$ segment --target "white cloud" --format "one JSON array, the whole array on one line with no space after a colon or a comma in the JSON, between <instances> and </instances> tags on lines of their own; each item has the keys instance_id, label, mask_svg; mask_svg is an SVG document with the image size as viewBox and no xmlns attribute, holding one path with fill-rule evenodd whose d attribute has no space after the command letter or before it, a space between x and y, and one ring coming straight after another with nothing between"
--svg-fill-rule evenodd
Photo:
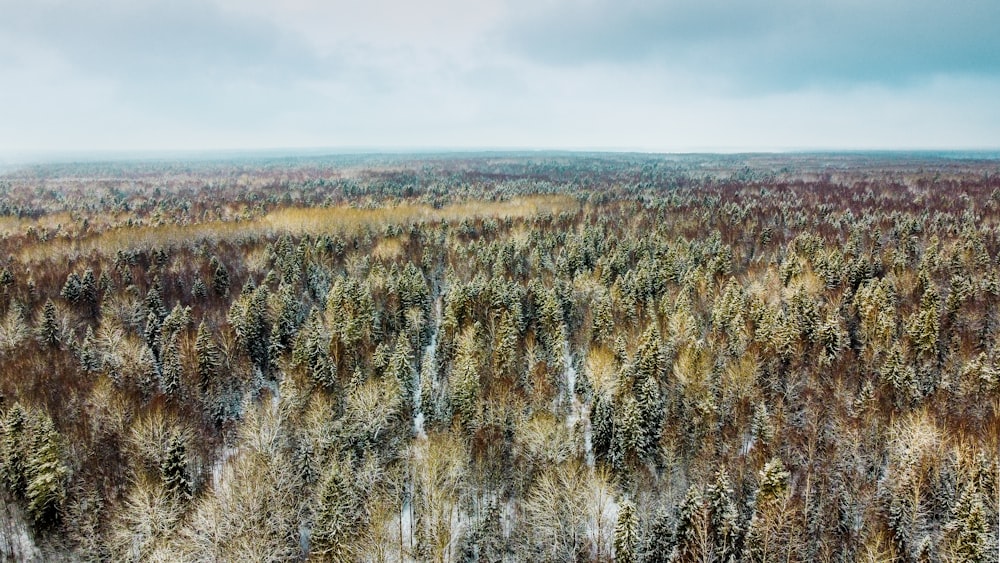
<instances>
[{"instance_id":1,"label":"white cloud","mask_svg":"<svg viewBox=\"0 0 1000 563\"><path fill-rule=\"evenodd\" d=\"M111 2L88 1L23 5L0 0L0 8L8 17L0 23L0 150L259 148L320 146L437 148L450 147L585 148L664 150L1000 147L1000 77L988 72L926 72L906 81L853 80L839 69L831 80L787 80L794 64L749 82L745 76L782 60L760 62L736 73L731 66L759 52L800 49L787 41L804 31L773 34L766 17L744 17L745 31L724 31L740 22L739 12L722 17L713 31L689 30L690 37L657 38L658 17L666 14L714 25L711 14L686 1L662 6L628 1L616 15L604 1L528 3L521 0L471 2L457 0L344 2L246 0ZM565 58L534 44L551 27L551 36L572 39ZM724 61L727 49L764 43ZM559 10L565 11L566 29L554 27ZM944 30L960 29L955 16Z\"/></svg>"}]
</instances>

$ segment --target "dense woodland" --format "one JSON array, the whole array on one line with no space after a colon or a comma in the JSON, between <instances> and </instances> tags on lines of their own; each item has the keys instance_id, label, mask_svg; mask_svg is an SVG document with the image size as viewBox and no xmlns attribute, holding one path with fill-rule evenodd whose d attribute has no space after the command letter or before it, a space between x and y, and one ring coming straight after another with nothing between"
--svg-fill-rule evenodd
<instances>
[{"instance_id":1,"label":"dense woodland","mask_svg":"<svg viewBox=\"0 0 1000 563\"><path fill-rule=\"evenodd\" d=\"M2 559L145 561L616 561L620 562L835 561L997 561L1000 477L1000 162L919 155L664 156L577 154L484 154L89 163L24 167L0 176L0 549Z\"/></svg>"}]
</instances>

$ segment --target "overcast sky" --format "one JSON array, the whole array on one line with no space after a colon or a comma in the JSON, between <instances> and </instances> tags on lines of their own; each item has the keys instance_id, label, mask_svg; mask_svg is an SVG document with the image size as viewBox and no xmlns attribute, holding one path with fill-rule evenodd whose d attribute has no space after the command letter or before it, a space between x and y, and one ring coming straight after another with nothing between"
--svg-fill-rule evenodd
<instances>
[{"instance_id":1,"label":"overcast sky","mask_svg":"<svg viewBox=\"0 0 1000 563\"><path fill-rule=\"evenodd\" d=\"M245 149L311 147L389 149L488 148L539 148L689 151L921 148L1000 149L1000 0L473 0L0 0L0 153L55 151Z\"/></svg>"}]
</instances>

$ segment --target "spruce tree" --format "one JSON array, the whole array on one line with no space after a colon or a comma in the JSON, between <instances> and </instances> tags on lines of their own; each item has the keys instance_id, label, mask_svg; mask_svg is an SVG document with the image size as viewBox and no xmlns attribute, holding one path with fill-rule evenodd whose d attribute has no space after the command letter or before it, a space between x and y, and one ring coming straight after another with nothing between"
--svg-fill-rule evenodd
<instances>
[{"instance_id":1,"label":"spruce tree","mask_svg":"<svg viewBox=\"0 0 1000 563\"><path fill-rule=\"evenodd\" d=\"M405 405L409 408L413 407L415 394L420 391L415 388L415 374L412 364L413 356L410 349L410 343L404 333L400 333L397 338L394 350L390 358L386 376L396 381L403 394Z\"/></svg>"},{"instance_id":2,"label":"spruce tree","mask_svg":"<svg viewBox=\"0 0 1000 563\"><path fill-rule=\"evenodd\" d=\"M706 534L710 525L703 496L699 487L692 484L688 489L684 499L678 509L676 525L674 535L674 545L673 560L688 561L701 561L711 559L711 554L706 550L710 547L706 544Z\"/></svg>"},{"instance_id":3,"label":"spruce tree","mask_svg":"<svg viewBox=\"0 0 1000 563\"><path fill-rule=\"evenodd\" d=\"M223 263L214 255L210 260L209 266L212 272L212 277L211 282L213 290L219 297L227 297L230 289L230 279L228 271Z\"/></svg>"},{"instance_id":4,"label":"spruce tree","mask_svg":"<svg viewBox=\"0 0 1000 563\"><path fill-rule=\"evenodd\" d=\"M99 299L97 283L93 270L88 267L80 281L79 301L81 305L86 307L88 315L96 312Z\"/></svg>"},{"instance_id":5,"label":"spruce tree","mask_svg":"<svg viewBox=\"0 0 1000 563\"><path fill-rule=\"evenodd\" d=\"M79 356L81 367L86 371L96 371L100 369L102 365L101 352L98 347L92 327L88 326L86 331L85 336L79 351Z\"/></svg>"},{"instance_id":6,"label":"spruce tree","mask_svg":"<svg viewBox=\"0 0 1000 563\"><path fill-rule=\"evenodd\" d=\"M187 449L182 435L175 433L171 438L160 464L160 474L166 490L177 500L183 501L192 498L192 485L188 465Z\"/></svg>"},{"instance_id":7,"label":"spruce tree","mask_svg":"<svg viewBox=\"0 0 1000 563\"><path fill-rule=\"evenodd\" d=\"M221 355L219 350L212 335L203 320L198 327L195 345L198 378L199 386L204 393L218 375L222 364Z\"/></svg>"},{"instance_id":8,"label":"spruce tree","mask_svg":"<svg viewBox=\"0 0 1000 563\"><path fill-rule=\"evenodd\" d=\"M619 511L616 525L614 531L614 550L616 563L633 563L637 562L636 549L638 541L638 517L633 503L629 500L625 500L619 506Z\"/></svg>"},{"instance_id":9,"label":"spruce tree","mask_svg":"<svg viewBox=\"0 0 1000 563\"><path fill-rule=\"evenodd\" d=\"M183 367L178 339L178 335L175 332L164 345L161 355L162 359L161 366L161 383L163 392L170 397L178 397L181 388Z\"/></svg>"},{"instance_id":10,"label":"spruce tree","mask_svg":"<svg viewBox=\"0 0 1000 563\"><path fill-rule=\"evenodd\" d=\"M154 277L154 279L145 297L144 303L147 313L154 315L160 324L165 319L168 313L162 298L162 289L159 277Z\"/></svg>"},{"instance_id":11,"label":"spruce tree","mask_svg":"<svg viewBox=\"0 0 1000 563\"><path fill-rule=\"evenodd\" d=\"M960 561L972 563L985 563L992 560L990 556L997 556L996 549L990 550L989 545L989 529L982 497L972 486L967 486L958 500L953 510L954 520L948 525L955 535L954 550Z\"/></svg>"},{"instance_id":12,"label":"spruce tree","mask_svg":"<svg viewBox=\"0 0 1000 563\"><path fill-rule=\"evenodd\" d=\"M27 413L20 403L14 403L3 417L0 429L0 481L14 496L20 496L24 494L26 485L25 466L28 453L27 434Z\"/></svg>"},{"instance_id":13,"label":"spruce tree","mask_svg":"<svg viewBox=\"0 0 1000 563\"><path fill-rule=\"evenodd\" d=\"M65 488L68 469L62 459L63 455L60 437L56 431L50 418L45 413L40 413L34 425L31 450L25 464L25 472L27 479L26 496L28 512L37 527L42 528L52 525L57 520L66 496Z\"/></svg>"},{"instance_id":14,"label":"spruce tree","mask_svg":"<svg viewBox=\"0 0 1000 563\"><path fill-rule=\"evenodd\" d=\"M57 314L55 306L51 299L47 299L43 307L41 322L38 328L38 335L43 344L53 347L58 346L60 341L60 330L58 325Z\"/></svg>"},{"instance_id":15,"label":"spruce tree","mask_svg":"<svg viewBox=\"0 0 1000 563\"><path fill-rule=\"evenodd\" d=\"M716 481L708 487L706 496L711 518L711 529L713 533L716 559L722 563L739 561L740 557L738 549L740 537L739 515L733 497L733 492L727 472L723 469L718 472Z\"/></svg>"},{"instance_id":16,"label":"spruce tree","mask_svg":"<svg viewBox=\"0 0 1000 563\"><path fill-rule=\"evenodd\" d=\"M326 560L335 561L345 561L354 560L351 551L351 540L356 534L360 516L359 507L362 501L356 494L352 472L348 461L334 460L327 468L318 490L318 496L315 501L315 520L312 532L312 553Z\"/></svg>"},{"instance_id":17,"label":"spruce tree","mask_svg":"<svg viewBox=\"0 0 1000 563\"><path fill-rule=\"evenodd\" d=\"M73 272L68 275L60 293L61 296L73 305L80 303L81 299L81 281L80 276L75 272Z\"/></svg>"}]
</instances>

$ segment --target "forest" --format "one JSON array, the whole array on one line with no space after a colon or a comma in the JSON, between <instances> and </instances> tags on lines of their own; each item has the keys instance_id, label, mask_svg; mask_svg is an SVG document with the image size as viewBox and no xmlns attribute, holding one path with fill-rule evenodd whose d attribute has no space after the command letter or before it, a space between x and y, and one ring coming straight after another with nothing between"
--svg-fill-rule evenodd
<instances>
[{"instance_id":1,"label":"forest","mask_svg":"<svg viewBox=\"0 0 1000 563\"><path fill-rule=\"evenodd\" d=\"M801 561L996 562L1000 553L1000 160L986 156L889 153L756 155L665 155L574 153L460 153L86 162L20 166L0 174L0 561L676 562Z\"/></svg>"}]
</instances>

